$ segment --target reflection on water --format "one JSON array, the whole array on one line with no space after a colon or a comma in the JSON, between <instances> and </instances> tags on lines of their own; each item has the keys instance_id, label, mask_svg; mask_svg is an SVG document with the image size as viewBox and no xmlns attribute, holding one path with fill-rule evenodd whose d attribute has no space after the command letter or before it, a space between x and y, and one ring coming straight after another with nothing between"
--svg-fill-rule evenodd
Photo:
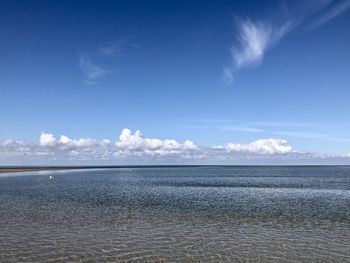
<instances>
[{"instance_id":1,"label":"reflection on water","mask_svg":"<svg viewBox=\"0 0 350 263\"><path fill-rule=\"evenodd\" d=\"M229 261L246 262L280 262L284 261L321 262L350 262L350 167L179 167L175 168L143 168L41 173L32 173L21 176L0 177L0 262L80 261L141 262L225 262Z\"/></svg>"}]
</instances>

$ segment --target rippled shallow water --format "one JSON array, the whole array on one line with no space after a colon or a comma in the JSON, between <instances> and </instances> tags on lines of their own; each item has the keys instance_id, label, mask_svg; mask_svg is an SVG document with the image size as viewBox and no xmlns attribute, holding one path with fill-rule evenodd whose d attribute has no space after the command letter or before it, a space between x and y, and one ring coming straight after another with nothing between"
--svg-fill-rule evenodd
<instances>
[{"instance_id":1,"label":"rippled shallow water","mask_svg":"<svg viewBox=\"0 0 350 263\"><path fill-rule=\"evenodd\" d=\"M0 262L94 262L98 261L121 262L307 262L350 262L350 167L179 167L145 168L73 171L44 173L40 172L0 176Z\"/></svg>"}]
</instances>

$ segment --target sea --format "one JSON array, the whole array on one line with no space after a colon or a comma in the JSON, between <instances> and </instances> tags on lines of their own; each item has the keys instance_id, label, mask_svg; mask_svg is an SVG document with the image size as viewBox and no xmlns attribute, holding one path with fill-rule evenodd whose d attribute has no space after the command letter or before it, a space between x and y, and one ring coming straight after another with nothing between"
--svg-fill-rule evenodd
<instances>
[{"instance_id":1,"label":"sea","mask_svg":"<svg viewBox=\"0 0 350 263\"><path fill-rule=\"evenodd\" d=\"M177 166L165 167L124 167L118 168L16 173L0 175L0 262L350 262L350 166Z\"/></svg>"}]
</instances>

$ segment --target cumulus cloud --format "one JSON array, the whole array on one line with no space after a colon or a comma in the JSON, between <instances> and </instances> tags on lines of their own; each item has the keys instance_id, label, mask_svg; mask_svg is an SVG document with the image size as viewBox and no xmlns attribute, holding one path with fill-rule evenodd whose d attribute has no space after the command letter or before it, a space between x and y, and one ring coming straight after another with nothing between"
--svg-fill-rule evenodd
<instances>
[{"instance_id":1,"label":"cumulus cloud","mask_svg":"<svg viewBox=\"0 0 350 263\"><path fill-rule=\"evenodd\" d=\"M337 160L343 162L350 162L350 154L345 153L337 154L330 154L312 153L296 151L292 147L286 140L278 139L259 139L250 143L245 144L235 143L228 143L224 145L212 147L200 146L189 140L183 142L179 142L173 139L168 139L150 138L143 136L140 131L133 132L125 127L121 132L117 141L113 143L107 139L99 140L87 138L73 139L65 135L62 135L56 138L52 133L41 132L38 143L34 144L27 143L10 139L0 142L0 163L7 163L12 164L16 162L20 164L29 163L34 164L43 163L47 164L52 163L70 163L74 164L81 163L90 164L94 162L98 164L104 163L113 164L117 163L122 164L131 163L135 164L160 163L176 163L180 164L187 163L217 164L219 163L228 164L257 163L264 164L285 162L283 163L318 162L323 163L330 160Z\"/></svg>"},{"instance_id":2,"label":"cumulus cloud","mask_svg":"<svg viewBox=\"0 0 350 263\"><path fill-rule=\"evenodd\" d=\"M276 139L260 139L247 144L240 144L228 143L225 147L220 147L225 149L229 152L238 153L261 154L273 155L276 154L284 154L291 153L292 151L292 146L288 145L288 143L286 140Z\"/></svg>"},{"instance_id":3,"label":"cumulus cloud","mask_svg":"<svg viewBox=\"0 0 350 263\"><path fill-rule=\"evenodd\" d=\"M90 147L94 146L98 144L96 140L87 138L83 138L76 140L63 135L59 136L61 137L57 141L53 134L42 132L41 133L39 140L39 144L44 147L60 146L79 147ZM101 144L108 144L109 140L105 139L101 141Z\"/></svg>"},{"instance_id":4,"label":"cumulus cloud","mask_svg":"<svg viewBox=\"0 0 350 263\"><path fill-rule=\"evenodd\" d=\"M107 160L111 161L120 159L123 160L130 157L136 157L142 160L149 158L157 158L168 157L182 159L198 158L202 157L199 147L189 140L186 140L182 143L172 139L166 139L148 138L144 137L140 131L132 132L128 129L123 129L119 137L119 140L113 143L108 139L99 140L88 138L73 139L65 135L58 136L58 140L52 133L41 132L38 144L27 144L20 141L6 140L0 144L0 159L7 159L13 157L25 157L29 160L37 160L55 161L57 160L66 161L83 160L81 161L97 160Z\"/></svg>"},{"instance_id":5,"label":"cumulus cloud","mask_svg":"<svg viewBox=\"0 0 350 263\"><path fill-rule=\"evenodd\" d=\"M30 145L25 144L23 141L20 141L11 139L7 139L0 144L1 149L7 151L3 151L0 153L6 153L12 155L18 155L27 154L31 152L31 148Z\"/></svg>"},{"instance_id":6,"label":"cumulus cloud","mask_svg":"<svg viewBox=\"0 0 350 263\"><path fill-rule=\"evenodd\" d=\"M41 132L41 133L40 137L39 142L41 146L52 146L56 143L56 139L55 138L52 134Z\"/></svg>"},{"instance_id":7,"label":"cumulus cloud","mask_svg":"<svg viewBox=\"0 0 350 263\"><path fill-rule=\"evenodd\" d=\"M62 135L59 140L58 143L64 145L72 147L92 147L98 144L96 140L87 138L78 139L78 140L71 139L68 137L64 135ZM101 142L104 143L105 139Z\"/></svg>"},{"instance_id":8,"label":"cumulus cloud","mask_svg":"<svg viewBox=\"0 0 350 263\"><path fill-rule=\"evenodd\" d=\"M120 149L117 155L125 156L132 155L138 155L142 154L149 155L158 155L162 156L167 155L185 153L183 152L195 150L198 148L192 141L188 140L187 139L184 143L180 143L174 140L167 139L163 140L151 138L144 138L139 130L133 134L129 129L123 129L119 137L119 141L116 142L116 147Z\"/></svg>"}]
</instances>

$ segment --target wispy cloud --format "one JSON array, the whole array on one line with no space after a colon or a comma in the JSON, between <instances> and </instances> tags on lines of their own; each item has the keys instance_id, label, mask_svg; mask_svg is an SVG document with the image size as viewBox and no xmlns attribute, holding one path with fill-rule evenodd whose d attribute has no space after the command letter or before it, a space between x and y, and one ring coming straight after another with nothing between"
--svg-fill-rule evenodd
<instances>
[{"instance_id":1,"label":"wispy cloud","mask_svg":"<svg viewBox=\"0 0 350 263\"><path fill-rule=\"evenodd\" d=\"M300 138L315 139L328 139L329 137L329 135L327 134L316 133L308 132L290 131L274 131L273 134L285 136L296 137Z\"/></svg>"},{"instance_id":2,"label":"wispy cloud","mask_svg":"<svg viewBox=\"0 0 350 263\"><path fill-rule=\"evenodd\" d=\"M230 68L225 66L223 68L223 81L228 85L233 83L234 79L234 70L231 66Z\"/></svg>"},{"instance_id":3,"label":"wispy cloud","mask_svg":"<svg viewBox=\"0 0 350 263\"><path fill-rule=\"evenodd\" d=\"M324 12L317 17L315 22L312 24L310 28L312 29L320 26L326 23L344 12L348 9L350 8L350 0L345 0L341 1L327 1L330 3L326 6L329 6L329 9Z\"/></svg>"},{"instance_id":4,"label":"wispy cloud","mask_svg":"<svg viewBox=\"0 0 350 263\"><path fill-rule=\"evenodd\" d=\"M263 21L253 21L248 18L244 20L237 19L237 42L231 48L231 57L232 61L230 67L224 67L224 81L229 84L233 82L234 74L237 71L248 66L259 64L262 60L267 50L277 43L291 30L292 30L297 23L297 21L291 19L279 25Z\"/></svg>"},{"instance_id":5,"label":"wispy cloud","mask_svg":"<svg viewBox=\"0 0 350 263\"><path fill-rule=\"evenodd\" d=\"M256 121L258 122L254 122L248 123L251 125L267 127L309 127L317 124L309 122L294 122L276 121Z\"/></svg>"},{"instance_id":6,"label":"wispy cloud","mask_svg":"<svg viewBox=\"0 0 350 263\"><path fill-rule=\"evenodd\" d=\"M264 132L264 130L259 128L250 127L238 126L222 126L221 125L220 130L227 131L231 131L246 132L250 132L257 133Z\"/></svg>"},{"instance_id":7,"label":"wispy cloud","mask_svg":"<svg viewBox=\"0 0 350 263\"><path fill-rule=\"evenodd\" d=\"M247 20L238 22L238 40L241 47L232 47L231 54L237 68L239 68L247 66L251 64L260 62L268 48L279 41L292 27L293 22L289 21L284 24L280 26L274 26L271 24L263 22L253 22L247 18Z\"/></svg>"},{"instance_id":8,"label":"wispy cloud","mask_svg":"<svg viewBox=\"0 0 350 263\"><path fill-rule=\"evenodd\" d=\"M79 59L79 65L80 69L84 75L85 75L88 80L88 81L92 82L97 79L111 72L98 66L94 63L93 62L90 56L86 54L82 54Z\"/></svg>"},{"instance_id":9,"label":"wispy cloud","mask_svg":"<svg viewBox=\"0 0 350 263\"><path fill-rule=\"evenodd\" d=\"M282 18L278 21L264 18L257 20L253 20L249 18L241 19L235 19L236 33L235 40L230 49L230 65L223 67L223 79L226 84L231 84L234 80L236 73L242 69L253 65L257 65L261 63L267 51L279 42L291 31L301 24L308 17L312 17L311 22L311 29L318 27L326 23L332 19L343 13L350 8L350 0L334 1L336 0L320 0L316 1L306 1L292 7L288 8L285 1L281 6L278 13Z\"/></svg>"},{"instance_id":10,"label":"wispy cloud","mask_svg":"<svg viewBox=\"0 0 350 263\"><path fill-rule=\"evenodd\" d=\"M255 133L264 132L265 130L255 126L259 126L254 124L250 125L250 123L239 123L233 120L229 119L215 119L208 118L204 119L199 119L191 120L191 124L183 124L179 126L194 129L215 129L228 132L232 131L243 132L250 132Z\"/></svg>"},{"instance_id":11,"label":"wispy cloud","mask_svg":"<svg viewBox=\"0 0 350 263\"><path fill-rule=\"evenodd\" d=\"M292 137L310 139L318 139L334 141L345 142L350 142L350 139L346 138L342 138L331 134L319 133L309 132L289 131L276 131L272 134L285 136Z\"/></svg>"},{"instance_id":12,"label":"wispy cloud","mask_svg":"<svg viewBox=\"0 0 350 263\"><path fill-rule=\"evenodd\" d=\"M119 42L115 44L113 44L100 46L98 49L98 55L100 55L106 57L120 57L124 55L125 55L125 53L126 47L124 46Z\"/></svg>"},{"instance_id":13,"label":"wispy cloud","mask_svg":"<svg viewBox=\"0 0 350 263\"><path fill-rule=\"evenodd\" d=\"M135 49L140 47L139 46L135 47L136 44L130 44L125 40L121 40L119 41L115 41L109 44L99 46L94 50L90 51L86 51L81 54L79 58L79 66L81 71L85 76L84 82L87 84L97 84L98 82L97 80L109 74L113 73L113 70L109 69L105 69L105 67L100 66L101 63L109 65L109 68L117 63L121 62L120 58L126 55L127 50L131 48Z\"/></svg>"}]
</instances>

